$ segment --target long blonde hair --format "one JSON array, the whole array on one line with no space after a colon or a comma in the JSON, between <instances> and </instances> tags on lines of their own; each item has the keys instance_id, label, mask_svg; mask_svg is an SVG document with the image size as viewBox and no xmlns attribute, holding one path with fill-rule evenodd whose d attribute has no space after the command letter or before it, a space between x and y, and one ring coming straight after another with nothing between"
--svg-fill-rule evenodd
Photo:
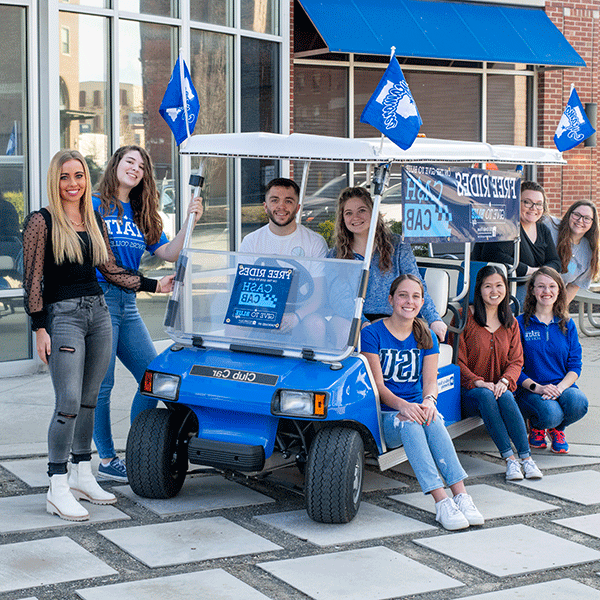
<instances>
[{"instance_id":1,"label":"long blonde hair","mask_svg":"<svg viewBox=\"0 0 600 600\"><path fill-rule=\"evenodd\" d=\"M65 213L60 194L60 178L63 165L70 160L77 160L82 166L85 176L86 185L84 193L80 201L80 208L81 216L90 240L92 261L95 266L103 263L108 260L107 248L94 213L92 201L89 169L83 156L77 150L68 149L60 151L53 156L50 163L47 176L47 193L49 201L48 209L52 217L52 239L54 258L57 264L61 264L67 261L83 264L84 260L81 239Z\"/></svg>"}]
</instances>

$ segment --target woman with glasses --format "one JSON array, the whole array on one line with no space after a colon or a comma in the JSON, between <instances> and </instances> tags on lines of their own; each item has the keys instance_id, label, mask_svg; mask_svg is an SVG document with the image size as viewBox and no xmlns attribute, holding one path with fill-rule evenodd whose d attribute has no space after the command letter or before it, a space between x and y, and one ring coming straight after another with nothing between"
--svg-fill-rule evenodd
<instances>
[{"instance_id":1,"label":"woman with glasses","mask_svg":"<svg viewBox=\"0 0 600 600\"><path fill-rule=\"evenodd\" d=\"M548 267L541 267L528 282L523 314L517 317L521 330L521 338L524 356L524 364L522 373L518 380L517 401L524 417L530 421L529 443L532 448L546 449L546 435L550 437L552 451L556 453L568 453L569 449L564 432L566 427L582 418L588 411L588 400L575 383L580 376L582 364L582 351L575 324L569 317L565 283L557 271Z\"/></svg>"},{"instance_id":2,"label":"woman with glasses","mask_svg":"<svg viewBox=\"0 0 600 600\"><path fill-rule=\"evenodd\" d=\"M567 298L567 307L574 298L580 288L588 289L592 280L599 274L599 229L597 209L593 203L587 200L580 200L571 205L561 220L550 221L548 225L557 249L557 253L561 262L561 276L566 286Z\"/></svg>"},{"instance_id":3,"label":"woman with glasses","mask_svg":"<svg viewBox=\"0 0 600 600\"><path fill-rule=\"evenodd\" d=\"M531 276L538 269L543 266L548 266L560 271L560 262L555 245L549 230L541 221L542 216L547 212L547 200L544 188L538 183L531 181L523 181L521 185L520 230L520 253L515 275L519 277ZM481 244L478 259L487 262L499 262L511 266L514 261L514 245L511 241ZM517 298L522 307L526 290L526 283L517 284Z\"/></svg>"}]
</instances>

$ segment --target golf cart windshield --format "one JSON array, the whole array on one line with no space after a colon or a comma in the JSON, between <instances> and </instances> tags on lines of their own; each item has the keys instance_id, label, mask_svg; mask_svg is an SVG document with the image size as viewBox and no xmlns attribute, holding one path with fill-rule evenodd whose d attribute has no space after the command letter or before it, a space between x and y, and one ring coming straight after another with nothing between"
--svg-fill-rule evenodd
<instances>
[{"instance_id":1,"label":"golf cart windshield","mask_svg":"<svg viewBox=\"0 0 600 600\"><path fill-rule=\"evenodd\" d=\"M180 302L170 302L165 321L168 334L176 341L188 345L194 344L209 347L222 347L273 354L312 357L322 360L334 360L342 358L354 344L357 322L354 315L360 315L362 304L359 294L363 265L362 261L280 256L265 256L242 253L206 251L185 249L187 263Z\"/></svg>"}]
</instances>

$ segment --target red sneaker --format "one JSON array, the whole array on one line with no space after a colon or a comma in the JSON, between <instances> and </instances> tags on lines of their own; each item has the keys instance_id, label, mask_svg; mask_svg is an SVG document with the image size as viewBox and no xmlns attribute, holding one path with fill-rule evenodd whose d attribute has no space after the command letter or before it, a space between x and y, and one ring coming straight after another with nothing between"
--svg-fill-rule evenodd
<instances>
[{"instance_id":1,"label":"red sneaker","mask_svg":"<svg viewBox=\"0 0 600 600\"><path fill-rule=\"evenodd\" d=\"M529 435L529 444L531 448L541 449L545 449L547 447L546 440L546 430L542 430L531 427Z\"/></svg>"}]
</instances>

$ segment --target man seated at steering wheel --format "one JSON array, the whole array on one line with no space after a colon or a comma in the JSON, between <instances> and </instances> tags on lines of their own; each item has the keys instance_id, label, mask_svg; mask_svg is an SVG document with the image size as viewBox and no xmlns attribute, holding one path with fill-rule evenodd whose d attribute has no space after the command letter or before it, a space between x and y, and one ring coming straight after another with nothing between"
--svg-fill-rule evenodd
<instances>
[{"instance_id":1,"label":"man seated at steering wheel","mask_svg":"<svg viewBox=\"0 0 600 600\"><path fill-rule=\"evenodd\" d=\"M240 245L239 252L267 255L276 255L297 257L324 258L328 250L326 242L322 236L296 222L296 216L300 207L299 200L300 188L293 180L285 178L276 178L267 183L264 208L269 220L266 225L246 236ZM321 305L323 297L323 271L319 264L307 268L309 276L314 284L314 289L308 298L294 311L285 311L280 329L281 333L288 333L295 327L301 324L307 339L317 346L325 345L326 325L324 318L316 312ZM303 285L301 281L298 286L300 295Z\"/></svg>"}]
</instances>

